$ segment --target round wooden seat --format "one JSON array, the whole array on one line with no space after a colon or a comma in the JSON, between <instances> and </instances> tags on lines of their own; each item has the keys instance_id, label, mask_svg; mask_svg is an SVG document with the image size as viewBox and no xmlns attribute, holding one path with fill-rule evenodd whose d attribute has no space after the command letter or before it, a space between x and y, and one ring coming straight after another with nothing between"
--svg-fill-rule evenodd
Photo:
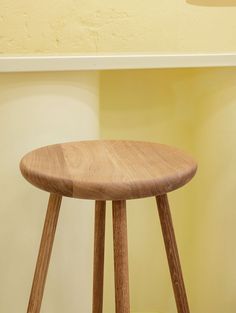
<instances>
[{"instance_id":1,"label":"round wooden seat","mask_svg":"<svg viewBox=\"0 0 236 313\"><path fill-rule=\"evenodd\" d=\"M46 191L70 197L99 200L116 200L140 198L159 195L167 193L184 185L194 176L197 166L194 160L183 152L175 148L165 145L160 144L135 141L122 141L97 140L93 141L85 141L66 143L47 146L33 151L24 156L21 162L20 166L23 176L31 183L37 187Z\"/></svg>"},{"instance_id":2,"label":"round wooden seat","mask_svg":"<svg viewBox=\"0 0 236 313\"><path fill-rule=\"evenodd\" d=\"M175 148L162 144L133 141L110 141L99 140L95 141L83 141L52 145L35 150L23 157L20 166L23 176L32 184L50 193L47 211L28 306L27 313L40 313L41 306L48 268L60 209L62 196L89 199L95 199L94 249L93 288L92 313L103 313L103 285L105 234L106 200L112 200L113 237L114 255L114 272L116 313L130 313L129 288L128 260L127 222L126 213L126 200L130 199L155 196L157 204L165 246L178 313L190 313L173 226L168 200L167 193L184 185L194 176L197 166L194 160L183 152Z\"/></svg>"}]
</instances>

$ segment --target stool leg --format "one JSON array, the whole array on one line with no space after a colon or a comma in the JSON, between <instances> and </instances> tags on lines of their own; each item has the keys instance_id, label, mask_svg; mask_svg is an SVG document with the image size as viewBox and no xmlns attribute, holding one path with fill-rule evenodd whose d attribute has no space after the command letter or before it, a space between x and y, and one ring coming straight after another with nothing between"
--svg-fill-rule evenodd
<instances>
[{"instance_id":1,"label":"stool leg","mask_svg":"<svg viewBox=\"0 0 236 313\"><path fill-rule=\"evenodd\" d=\"M94 256L93 279L93 302L92 313L102 313L103 305L103 289L104 267L104 252L105 230L105 223L106 205L106 201L96 201L95 206L95 214L94 237Z\"/></svg>"},{"instance_id":2,"label":"stool leg","mask_svg":"<svg viewBox=\"0 0 236 313\"><path fill-rule=\"evenodd\" d=\"M54 194L51 194L49 199L47 211L43 230L39 252L33 281L30 298L28 306L27 313L39 313L41 305L45 283L51 254L55 232L61 203L62 196Z\"/></svg>"},{"instance_id":3,"label":"stool leg","mask_svg":"<svg viewBox=\"0 0 236 313\"><path fill-rule=\"evenodd\" d=\"M178 313L190 313L189 309L187 297L182 273L178 251L172 221L170 209L169 207L167 195L161 195L156 197L159 214L162 230L165 245L169 266L175 298Z\"/></svg>"},{"instance_id":4,"label":"stool leg","mask_svg":"<svg viewBox=\"0 0 236 313\"><path fill-rule=\"evenodd\" d=\"M126 208L126 202L122 200L122 201L112 201L113 213L113 229L114 251L114 262L115 284L115 293L116 313L130 313L129 292L128 262L128 254L127 231Z\"/></svg>"}]
</instances>

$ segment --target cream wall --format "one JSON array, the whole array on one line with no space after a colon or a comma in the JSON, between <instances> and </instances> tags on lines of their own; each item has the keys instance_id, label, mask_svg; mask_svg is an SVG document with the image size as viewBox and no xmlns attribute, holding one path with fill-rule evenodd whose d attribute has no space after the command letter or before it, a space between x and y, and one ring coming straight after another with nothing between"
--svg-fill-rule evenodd
<instances>
[{"instance_id":1,"label":"cream wall","mask_svg":"<svg viewBox=\"0 0 236 313\"><path fill-rule=\"evenodd\" d=\"M0 215L0 313L22 313L26 311L46 210L48 194L34 187L24 180L19 169L19 161L25 153L38 147L54 143L97 138L99 133L99 122L98 118L99 102L99 74L95 72L31 73L14 73L0 74ZM91 305L93 240L93 217L94 213L92 201L73 200L68 198L64 198L62 204L50 266L41 313L59 313L88 312Z\"/></svg>"},{"instance_id":2,"label":"cream wall","mask_svg":"<svg viewBox=\"0 0 236 313\"><path fill-rule=\"evenodd\" d=\"M193 313L235 313L236 273L235 269L236 253L234 239L236 234L234 197L236 185L234 170L236 158L235 140L236 96L235 83L236 69L225 69L132 71L104 72L101 76L101 124L102 138L128 138L160 141L182 147L192 153L199 162L199 170L195 180L185 188L170 195L176 229L188 292ZM0 0L0 53L4 55L13 54L43 54L121 51L172 52L218 52L223 51L234 52L236 47L236 3L232 0L201 0L123 1L78 1L74 0L54 1L11 1ZM154 200L150 200L130 201L128 205L130 256L131 304L133 312L175 313L174 303ZM15 307L23 307L27 301L27 292L21 290L20 279L13 286L5 285L0 287L2 296L1 307L2 312L15 313ZM108 219L105 301L105 312L110 313L114 311L113 295L111 233L110 217ZM6 236L7 246L3 245L4 257L1 261L6 268L4 284L17 273L17 269L13 261L15 253L9 244L16 234L9 235L9 229L4 224L2 236ZM56 293L52 282L45 299L53 308L57 298L63 305L56 306L57 313L72 312L77 305L77 298L73 297L73 304ZM22 274L24 283L31 284L32 268L28 274ZM72 266L66 281L69 287L69 277L73 278L74 272ZM21 84L28 83L20 73L18 79ZM77 260L81 257L79 250L73 249ZM17 296L12 303L10 288ZM1 79L8 82L11 77L2 75ZM18 238L23 243L26 237L25 233ZM79 285L79 276L76 283L72 283L72 288ZM14 227L10 226L10 231L14 232ZM40 230L38 227L37 232L38 239ZM51 277L55 274L52 268ZM6 209L1 209L4 215Z\"/></svg>"},{"instance_id":3,"label":"cream wall","mask_svg":"<svg viewBox=\"0 0 236 313\"><path fill-rule=\"evenodd\" d=\"M24 0L20 1L10 0L0 0L0 54L16 53L33 54L93 52L122 51L153 51L157 52L208 51L234 51L236 44L236 11L236 0L188 0L196 4L203 4L206 6L192 5L184 0L163 0L159 1L151 0L144 1L124 0L115 1L107 0L96 1L92 0L44 0L38 1ZM215 4L220 5L225 3L225 7L211 7Z\"/></svg>"},{"instance_id":4,"label":"cream wall","mask_svg":"<svg viewBox=\"0 0 236 313\"><path fill-rule=\"evenodd\" d=\"M192 182L184 188L170 194L170 202L172 210L192 313L234 313L236 309L236 273L235 269L236 257L235 239L236 235L236 216L235 203L236 181L235 169L236 155L235 141L236 135L236 68L226 69L200 69L123 71L103 72L101 82L101 121L102 137L156 141L171 144L182 148L191 153L199 163L198 173ZM128 202L129 249L130 265L131 303L133 312L159 312L172 313L176 311L166 261L154 198ZM112 263L110 253L107 266L105 307L107 312L113 312ZM109 221L109 231L107 249L111 248L111 225Z\"/></svg>"}]
</instances>

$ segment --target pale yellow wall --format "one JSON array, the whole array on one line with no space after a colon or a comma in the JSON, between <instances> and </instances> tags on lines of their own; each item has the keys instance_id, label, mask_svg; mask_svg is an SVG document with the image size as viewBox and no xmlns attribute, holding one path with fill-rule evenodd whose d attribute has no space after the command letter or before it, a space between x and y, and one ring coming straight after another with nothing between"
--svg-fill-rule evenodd
<instances>
[{"instance_id":1,"label":"pale yellow wall","mask_svg":"<svg viewBox=\"0 0 236 313\"><path fill-rule=\"evenodd\" d=\"M236 13L235 0L184 0L149 0L145 1L123 0L116 1L106 0L59 0L43 0L39 1L25 0L20 1L10 0L0 0L0 54L19 53L64 53L122 51L147 51L176 52L189 51L193 52L200 51L234 51L236 44ZM211 5L207 6L192 5L187 2L198 4ZM212 5L221 5L225 3L225 7Z\"/></svg>"},{"instance_id":2,"label":"pale yellow wall","mask_svg":"<svg viewBox=\"0 0 236 313\"><path fill-rule=\"evenodd\" d=\"M236 178L235 172L236 154L236 68L221 69L150 70L106 72L102 73L101 88L101 117L102 137L156 141L181 147L192 154L199 163L199 169L195 178L188 186L170 194L170 199L176 231L192 313L236 313L236 272L235 268L236 260L236 210L235 206ZM133 312L146 312L171 313L176 312L165 256L154 198L128 202L129 249L130 263L131 303ZM105 307L107 313L113 312L112 268L111 256L108 252L109 259L107 269ZM109 230L107 249L111 248L111 224Z\"/></svg>"},{"instance_id":3,"label":"pale yellow wall","mask_svg":"<svg viewBox=\"0 0 236 313\"><path fill-rule=\"evenodd\" d=\"M42 73L0 73L0 239L0 313L22 313L26 312L29 295L40 241L48 198L48 193L35 188L24 180L20 172L19 165L20 160L24 154L38 147L54 143L97 138L99 133L98 109L99 75L95 72L68 72ZM93 219L94 213L92 201L86 201L63 198L50 265L42 308L40 313L61 313L88 312L91 305L92 281L93 229Z\"/></svg>"}]
</instances>

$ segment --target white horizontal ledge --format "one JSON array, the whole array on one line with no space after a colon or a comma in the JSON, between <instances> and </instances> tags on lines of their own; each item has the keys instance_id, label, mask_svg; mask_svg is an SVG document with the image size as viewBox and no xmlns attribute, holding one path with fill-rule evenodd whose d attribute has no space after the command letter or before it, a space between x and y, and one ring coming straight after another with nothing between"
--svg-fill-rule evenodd
<instances>
[{"instance_id":1,"label":"white horizontal ledge","mask_svg":"<svg viewBox=\"0 0 236 313\"><path fill-rule=\"evenodd\" d=\"M236 53L230 54L109 54L79 55L49 56L0 56L0 72L30 72L53 71L68 71L91 70L134 69L144 69L167 68L180 68L215 67L219 67L236 66Z\"/></svg>"}]
</instances>

